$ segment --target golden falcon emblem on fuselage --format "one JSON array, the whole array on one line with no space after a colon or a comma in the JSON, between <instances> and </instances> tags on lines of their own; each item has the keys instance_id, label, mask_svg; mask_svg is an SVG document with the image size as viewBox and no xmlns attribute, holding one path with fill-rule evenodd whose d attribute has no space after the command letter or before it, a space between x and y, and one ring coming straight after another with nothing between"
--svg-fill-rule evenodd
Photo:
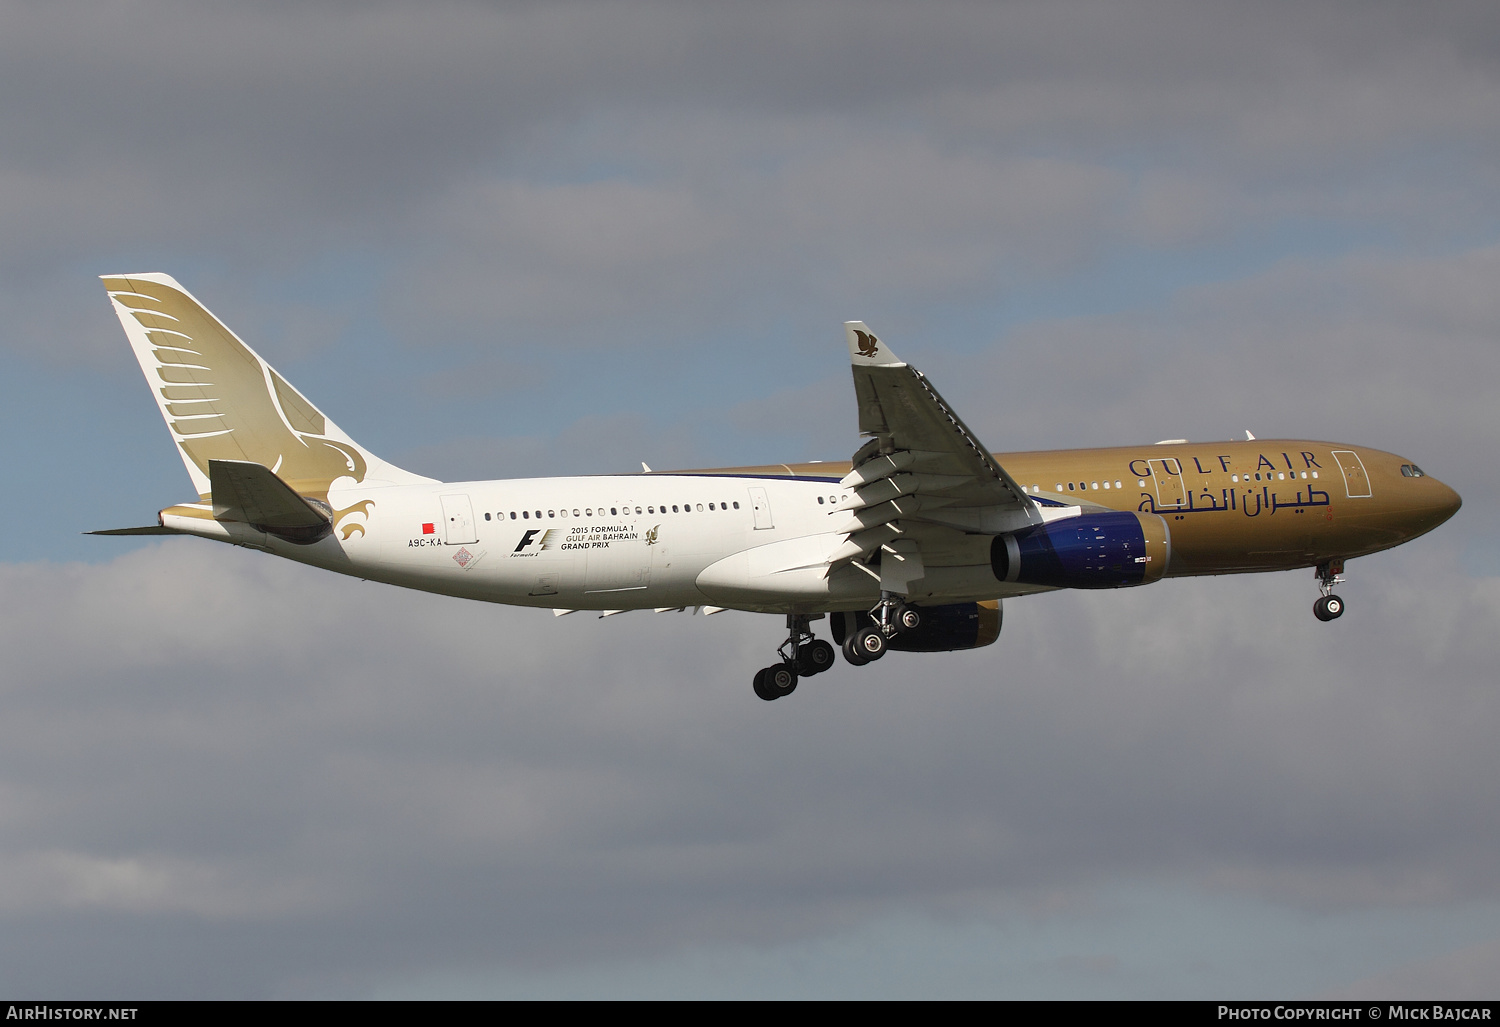
<instances>
[{"instance_id":1,"label":"golden falcon emblem on fuselage","mask_svg":"<svg viewBox=\"0 0 1500 1027\"><path fill-rule=\"evenodd\" d=\"M660 524L645 532L645 541L648 546L657 544L658 540L658 533Z\"/></svg>"},{"instance_id":2,"label":"golden falcon emblem on fuselage","mask_svg":"<svg viewBox=\"0 0 1500 1027\"><path fill-rule=\"evenodd\" d=\"M859 356L867 358L871 358L876 355L879 343L878 338L863 331L855 330L855 334L858 338Z\"/></svg>"}]
</instances>

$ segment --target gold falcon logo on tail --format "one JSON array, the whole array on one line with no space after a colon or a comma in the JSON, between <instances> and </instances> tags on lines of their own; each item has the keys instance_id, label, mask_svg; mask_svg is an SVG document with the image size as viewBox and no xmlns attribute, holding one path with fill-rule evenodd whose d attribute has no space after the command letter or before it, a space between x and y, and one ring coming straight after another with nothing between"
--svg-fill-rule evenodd
<instances>
[{"instance_id":1,"label":"gold falcon logo on tail","mask_svg":"<svg viewBox=\"0 0 1500 1027\"><path fill-rule=\"evenodd\" d=\"M295 493L324 502L334 482L364 483L370 474L387 482L415 483L430 480L391 466L360 447L171 277L154 273L103 276L104 284L201 499L212 495L210 465L214 460L260 464ZM367 519L374 502L363 500L332 514L345 541L363 524L343 521L358 516Z\"/></svg>"}]
</instances>

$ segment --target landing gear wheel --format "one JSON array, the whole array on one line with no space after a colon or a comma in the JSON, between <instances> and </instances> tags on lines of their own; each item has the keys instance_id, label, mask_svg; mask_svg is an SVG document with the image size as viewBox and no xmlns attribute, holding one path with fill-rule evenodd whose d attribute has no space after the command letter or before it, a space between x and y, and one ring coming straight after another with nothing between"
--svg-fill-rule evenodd
<instances>
[{"instance_id":1,"label":"landing gear wheel","mask_svg":"<svg viewBox=\"0 0 1500 1027\"><path fill-rule=\"evenodd\" d=\"M877 660L883 656L887 650L887 640L878 627L863 627L853 635L853 647L866 662Z\"/></svg>"},{"instance_id":2,"label":"landing gear wheel","mask_svg":"<svg viewBox=\"0 0 1500 1027\"><path fill-rule=\"evenodd\" d=\"M842 647L844 656L847 662L854 666L858 667L866 665L871 661L860 652L856 645L856 636L852 634L846 637Z\"/></svg>"},{"instance_id":3,"label":"landing gear wheel","mask_svg":"<svg viewBox=\"0 0 1500 1027\"><path fill-rule=\"evenodd\" d=\"M795 668L789 663L780 663L764 669L756 673L753 683L755 694L763 700L772 701L794 691L798 682L798 676Z\"/></svg>"},{"instance_id":4,"label":"landing gear wheel","mask_svg":"<svg viewBox=\"0 0 1500 1027\"><path fill-rule=\"evenodd\" d=\"M783 662L767 668L764 673L763 687L777 697L788 695L796 689L798 682L798 675L795 665L789 662Z\"/></svg>"},{"instance_id":5,"label":"landing gear wheel","mask_svg":"<svg viewBox=\"0 0 1500 1027\"><path fill-rule=\"evenodd\" d=\"M753 682L753 689L757 697L766 701L772 701L779 697L779 695L769 690L766 685L765 680L767 673L766 668L756 672Z\"/></svg>"},{"instance_id":6,"label":"landing gear wheel","mask_svg":"<svg viewBox=\"0 0 1500 1027\"><path fill-rule=\"evenodd\" d=\"M910 607L904 606L898 611L896 622L900 630L905 631L913 630L919 626L921 621L918 611Z\"/></svg>"},{"instance_id":7,"label":"landing gear wheel","mask_svg":"<svg viewBox=\"0 0 1500 1027\"><path fill-rule=\"evenodd\" d=\"M1344 605L1340 597L1331 594L1320 598L1314 604L1314 615L1321 621L1331 621L1341 616L1344 610Z\"/></svg>"},{"instance_id":8,"label":"landing gear wheel","mask_svg":"<svg viewBox=\"0 0 1500 1027\"><path fill-rule=\"evenodd\" d=\"M832 667L836 657L836 652L831 644L820 639L799 647L796 663L798 675L805 677L820 673Z\"/></svg>"}]
</instances>

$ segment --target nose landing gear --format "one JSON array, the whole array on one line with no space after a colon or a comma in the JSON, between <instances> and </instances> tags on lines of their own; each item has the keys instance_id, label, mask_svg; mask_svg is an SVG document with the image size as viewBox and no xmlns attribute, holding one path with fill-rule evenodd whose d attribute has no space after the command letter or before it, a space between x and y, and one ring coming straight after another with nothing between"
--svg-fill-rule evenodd
<instances>
[{"instance_id":1,"label":"nose landing gear","mask_svg":"<svg viewBox=\"0 0 1500 1027\"><path fill-rule=\"evenodd\" d=\"M1317 566L1316 571L1322 596L1314 603L1314 613L1318 620L1326 622L1339 618L1344 611L1344 604L1341 598L1333 593L1334 586L1345 581L1343 577L1344 560L1339 559L1328 561Z\"/></svg>"}]
</instances>

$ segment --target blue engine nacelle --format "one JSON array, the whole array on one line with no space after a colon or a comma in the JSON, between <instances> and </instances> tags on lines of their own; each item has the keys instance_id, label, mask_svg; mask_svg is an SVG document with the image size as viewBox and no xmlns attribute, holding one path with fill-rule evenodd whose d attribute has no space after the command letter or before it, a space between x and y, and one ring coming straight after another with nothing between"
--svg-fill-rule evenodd
<instances>
[{"instance_id":1,"label":"blue engine nacelle","mask_svg":"<svg viewBox=\"0 0 1500 1027\"><path fill-rule=\"evenodd\" d=\"M997 639L1002 626L1003 610L999 600L984 601L931 606L909 605L920 615L920 624L915 628L903 631L890 638L887 643L890 650L916 652L939 652L976 648L989 645ZM837 612L830 615L832 633L835 642L841 645L846 637L856 629L875 623L869 613L860 612Z\"/></svg>"},{"instance_id":2,"label":"blue engine nacelle","mask_svg":"<svg viewBox=\"0 0 1500 1027\"><path fill-rule=\"evenodd\" d=\"M1166 522L1160 515L1104 510L1085 509L1079 516L1056 520L995 538L991 545L991 567L999 581L1067 588L1119 588L1157 581L1166 572L1170 551L1170 534Z\"/></svg>"}]
</instances>

